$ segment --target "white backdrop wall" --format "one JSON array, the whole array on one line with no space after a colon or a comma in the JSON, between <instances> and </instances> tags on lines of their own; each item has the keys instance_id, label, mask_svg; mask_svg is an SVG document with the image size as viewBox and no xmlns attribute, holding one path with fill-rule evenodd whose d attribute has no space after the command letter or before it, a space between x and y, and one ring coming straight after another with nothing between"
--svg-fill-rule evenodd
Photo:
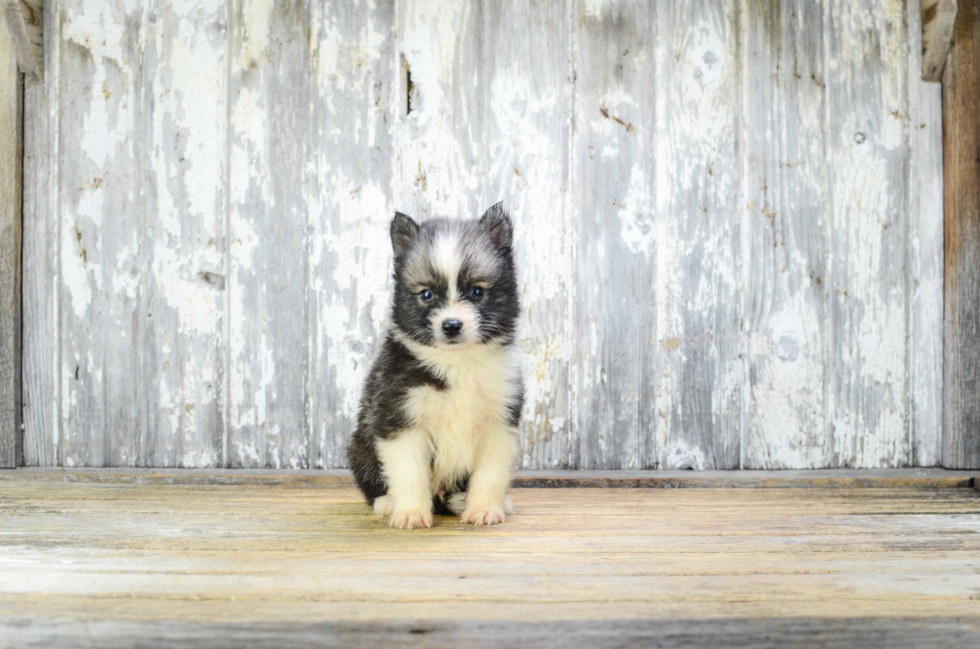
<instances>
[{"instance_id":1,"label":"white backdrop wall","mask_svg":"<svg viewBox=\"0 0 980 649\"><path fill-rule=\"evenodd\" d=\"M390 266L387 223L395 208L417 216L473 216L505 197L515 220L525 315L521 332L528 388L518 463L525 468L769 468L930 466L938 462L941 436L942 220L940 87L920 82L919 2L902 0L464 1L49 0L45 3L46 83L27 92L25 230L25 457L32 466L341 467L362 384L385 317Z\"/></svg>"}]
</instances>

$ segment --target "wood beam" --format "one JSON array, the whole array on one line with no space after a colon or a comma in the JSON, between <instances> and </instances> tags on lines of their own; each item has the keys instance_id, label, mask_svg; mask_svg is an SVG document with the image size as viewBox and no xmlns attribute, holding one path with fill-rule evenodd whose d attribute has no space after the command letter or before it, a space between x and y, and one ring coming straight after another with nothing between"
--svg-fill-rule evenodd
<instances>
[{"instance_id":1,"label":"wood beam","mask_svg":"<svg viewBox=\"0 0 980 649\"><path fill-rule=\"evenodd\" d=\"M35 84L43 82L43 23L42 0L0 0L9 37L18 66L29 82Z\"/></svg>"},{"instance_id":2,"label":"wood beam","mask_svg":"<svg viewBox=\"0 0 980 649\"><path fill-rule=\"evenodd\" d=\"M953 44L943 78L944 200L945 204L945 315L944 340L945 410L943 465L950 468L980 468L980 109L980 0L961 0L955 27Z\"/></svg>"},{"instance_id":3,"label":"wood beam","mask_svg":"<svg viewBox=\"0 0 980 649\"><path fill-rule=\"evenodd\" d=\"M43 0L19 0L21 13L36 65L41 77L38 81L43 81L44 63L43 30Z\"/></svg>"},{"instance_id":4,"label":"wood beam","mask_svg":"<svg viewBox=\"0 0 980 649\"><path fill-rule=\"evenodd\" d=\"M922 22L922 46L923 50L922 65L922 80L937 82L942 79L943 72L953 36L953 29L957 11L957 0L921 0Z\"/></svg>"}]
</instances>

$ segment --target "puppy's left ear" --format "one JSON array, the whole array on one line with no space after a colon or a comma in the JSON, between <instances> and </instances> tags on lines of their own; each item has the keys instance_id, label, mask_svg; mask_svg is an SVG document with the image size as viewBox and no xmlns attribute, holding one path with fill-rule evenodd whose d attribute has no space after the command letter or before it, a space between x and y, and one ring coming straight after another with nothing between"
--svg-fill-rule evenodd
<instances>
[{"instance_id":1,"label":"puppy's left ear","mask_svg":"<svg viewBox=\"0 0 980 649\"><path fill-rule=\"evenodd\" d=\"M503 207L503 202L499 202L487 210L480 219L481 226L498 248L505 249L511 249L513 238L513 228L510 218Z\"/></svg>"}]
</instances>

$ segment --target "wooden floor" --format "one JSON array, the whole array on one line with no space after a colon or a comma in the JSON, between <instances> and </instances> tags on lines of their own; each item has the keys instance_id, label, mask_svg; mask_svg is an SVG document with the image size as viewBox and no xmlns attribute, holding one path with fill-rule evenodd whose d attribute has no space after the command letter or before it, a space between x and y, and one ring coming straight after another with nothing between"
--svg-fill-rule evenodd
<instances>
[{"instance_id":1,"label":"wooden floor","mask_svg":"<svg viewBox=\"0 0 980 649\"><path fill-rule=\"evenodd\" d=\"M394 531L369 511L343 475L309 479L267 473L230 481L227 474L17 471L0 473L0 647L45 646L441 646L669 646L980 646L980 496L965 473L920 472L920 479L854 481L813 479L813 488L519 488L512 491L517 513L500 526L478 529L441 517L430 530Z\"/></svg>"}]
</instances>

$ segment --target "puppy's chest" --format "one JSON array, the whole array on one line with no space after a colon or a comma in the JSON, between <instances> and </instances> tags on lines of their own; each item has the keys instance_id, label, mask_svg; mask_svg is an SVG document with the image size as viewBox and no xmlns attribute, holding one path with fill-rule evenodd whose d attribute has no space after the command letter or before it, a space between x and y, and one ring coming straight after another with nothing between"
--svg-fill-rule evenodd
<instances>
[{"instance_id":1,"label":"puppy's chest","mask_svg":"<svg viewBox=\"0 0 980 649\"><path fill-rule=\"evenodd\" d=\"M470 469L480 438L490 430L497 428L508 420L508 408L518 388L517 377L507 357L495 362L476 363L447 369L445 376L447 387L442 390L427 386L413 390L407 408L418 425L429 434L432 442L437 473L444 473L448 476L466 473Z\"/></svg>"},{"instance_id":2,"label":"puppy's chest","mask_svg":"<svg viewBox=\"0 0 980 649\"><path fill-rule=\"evenodd\" d=\"M427 429L434 436L441 436L447 432L461 433L478 429L507 420L507 406L513 398L516 387L515 380L501 368L465 368L447 373L445 390L428 387L418 388L412 396L412 410L420 425Z\"/></svg>"}]
</instances>

